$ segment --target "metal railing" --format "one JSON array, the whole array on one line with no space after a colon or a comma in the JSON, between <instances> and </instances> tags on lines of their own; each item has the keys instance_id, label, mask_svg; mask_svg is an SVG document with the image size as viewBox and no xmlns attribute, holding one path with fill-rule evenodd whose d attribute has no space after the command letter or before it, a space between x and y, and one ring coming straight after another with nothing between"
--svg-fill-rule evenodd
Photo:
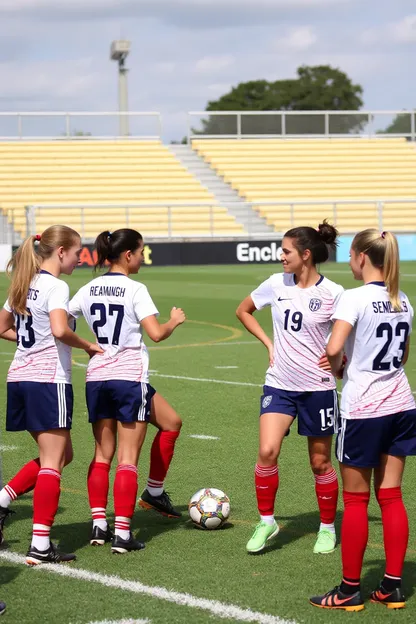
<instances>
[{"instance_id":1,"label":"metal railing","mask_svg":"<svg viewBox=\"0 0 416 624\"><path fill-rule=\"evenodd\" d=\"M80 232L82 239L86 242L93 240L98 233L116 221L118 227L132 227L141 231L147 240L173 240L195 238L229 239L238 238L279 238L286 228L307 224L309 220L307 213L311 211L311 217L316 220L316 207L320 206L320 219L328 218L333 225L341 225L345 233L346 229L342 224L343 219L354 206L366 206L370 210L357 219L357 230L367 227L377 227L381 232L384 228L385 213L390 204L399 205L409 210L409 218L406 224L388 228L395 232L416 231L416 197L407 199L329 199L305 201L262 201L230 204L222 203L222 207L228 208L235 217L238 223L243 223L245 231L240 234L222 232L220 222L216 223L214 210L219 204L202 202L198 203L172 203L154 202L102 204L84 206L77 204L38 205L26 206L26 235L35 234L51 225L52 221L48 216L49 211L62 211L62 221L67 222ZM271 228L266 232L258 232L259 212L255 209L267 207L282 208L282 214L289 212L289 220L283 219L286 227L280 231L276 231ZM199 209L207 210L208 228L194 228L194 232L187 230L181 231L177 226L179 218L174 211L179 208L193 208L196 216ZM185 213L180 220L192 222L192 213ZM148 218L150 209L155 211L154 222L149 224ZM91 216L93 224L97 223L95 232L91 237ZM73 219L65 218L65 211L71 211ZM362 223L362 216L367 220L364 226ZM352 226L349 233L355 230Z\"/></svg>"},{"instance_id":2,"label":"metal railing","mask_svg":"<svg viewBox=\"0 0 416 624\"><path fill-rule=\"evenodd\" d=\"M160 140L162 133L162 120L160 112L149 112L0 112L0 141L31 140L87 140L95 139L100 140L123 139ZM127 117L130 130L129 136L120 136L120 117Z\"/></svg>"},{"instance_id":3,"label":"metal railing","mask_svg":"<svg viewBox=\"0 0 416 624\"><path fill-rule=\"evenodd\" d=\"M216 139L223 138L283 138L382 138L403 137L416 141L416 111L387 111L208 111L188 112L188 140L208 138ZM384 132L394 121L396 122L396 132Z\"/></svg>"}]
</instances>

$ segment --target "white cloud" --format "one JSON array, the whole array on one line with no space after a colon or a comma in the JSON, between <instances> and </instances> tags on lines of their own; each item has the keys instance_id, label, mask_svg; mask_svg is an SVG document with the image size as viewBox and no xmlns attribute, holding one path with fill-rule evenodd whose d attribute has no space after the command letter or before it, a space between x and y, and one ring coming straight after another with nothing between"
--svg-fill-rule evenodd
<instances>
[{"instance_id":1,"label":"white cloud","mask_svg":"<svg viewBox=\"0 0 416 624\"><path fill-rule=\"evenodd\" d=\"M312 26L301 26L292 28L286 35L278 39L276 43L276 48L284 50L295 50L302 51L311 48L318 40L315 30Z\"/></svg>"},{"instance_id":2,"label":"white cloud","mask_svg":"<svg viewBox=\"0 0 416 624\"><path fill-rule=\"evenodd\" d=\"M399 42L416 42L416 14L407 16L402 20L392 25L391 30L392 35L395 40Z\"/></svg>"},{"instance_id":3,"label":"white cloud","mask_svg":"<svg viewBox=\"0 0 416 624\"><path fill-rule=\"evenodd\" d=\"M208 74L213 73L220 72L225 69L230 68L235 62L235 58L231 55L214 55L210 56L206 56L198 60L195 64L195 69L196 73Z\"/></svg>"}]
</instances>

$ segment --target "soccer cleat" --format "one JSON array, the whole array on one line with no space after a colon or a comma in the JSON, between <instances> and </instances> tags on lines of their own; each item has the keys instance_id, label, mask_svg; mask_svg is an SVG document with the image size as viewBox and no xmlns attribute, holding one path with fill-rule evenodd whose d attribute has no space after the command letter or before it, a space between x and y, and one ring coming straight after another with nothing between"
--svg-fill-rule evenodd
<instances>
[{"instance_id":1,"label":"soccer cleat","mask_svg":"<svg viewBox=\"0 0 416 624\"><path fill-rule=\"evenodd\" d=\"M323 595L310 598L310 604L319 608L350 611L360 611L364 609L364 602L360 590L351 595L345 594L341 592L339 586L335 586L337 587Z\"/></svg>"},{"instance_id":2,"label":"soccer cleat","mask_svg":"<svg viewBox=\"0 0 416 624\"><path fill-rule=\"evenodd\" d=\"M108 525L106 530L101 529L99 526L93 526L90 542L90 545L95 546L101 546L112 541L113 537L113 533Z\"/></svg>"},{"instance_id":3,"label":"soccer cleat","mask_svg":"<svg viewBox=\"0 0 416 624\"><path fill-rule=\"evenodd\" d=\"M72 562L76 560L76 555L72 554L62 553L57 550L55 545L51 542L49 547L46 551L41 551L36 548L32 546L29 549L26 556L26 562L28 565L35 566L40 564L49 563L59 564L60 563L68 563Z\"/></svg>"},{"instance_id":4,"label":"soccer cleat","mask_svg":"<svg viewBox=\"0 0 416 624\"><path fill-rule=\"evenodd\" d=\"M403 609L406 605L405 598L401 589L402 588L397 588L391 592L387 592L381 583L378 588L371 593L370 597L370 601L374 603L379 603L385 605L389 609Z\"/></svg>"},{"instance_id":5,"label":"soccer cleat","mask_svg":"<svg viewBox=\"0 0 416 624\"><path fill-rule=\"evenodd\" d=\"M0 601L0 615L2 615L6 610L6 604L2 601Z\"/></svg>"},{"instance_id":6,"label":"soccer cleat","mask_svg":"<svg viewBox=\"0 0 416 624\"><path fill-rule=\"evenodd\" d=\"M255 553L260 551L264 549L266 542L270 540L278 534L280 529L275 520L272 526L263 521L260 521L255 528L254 534L249 541L246 546L247 551L250 553Z\"/></svg>"},{"instance_id":7,"label":"soccer cleat","mask_svg":"<svg viewBox=\"0 0 416 624\"><path fill-rule=\"evenodd\" d=\"M3 531L5 521L8 516L14 514L15 512L5 507L0 507L0 545L2 544L4 540Z\"/></svg>"},{"instance_id":8,"label":"soccer cleat","mask_svg":"<svg viewBox=\"0 0 416 624\"><path fill-rule=\"evenodd\" d=\"M314 546L313 553L316 554L329 554L334 552L336 544L336 534L326 529L321 529L318 533L316 542Z\"/></svg>"},{"instance_id":9,"label":"soccer cleat","mask_svg":"<svg viewBox=\"0 0 416 624\"><path fill-rule=\"evenodd\" d=\"M135 539L130 531L130 536L128 540L125 540L119 536L115 535L112 540L111 550L113 554L124 554L128 552L136 551L141 550L145 548L145 544Z\"/></svg>"},{"instance_id":10,"label":"soccer cleat","mask_svg":"<svg viewBox=\"0 0 416 624\"><path fill-rule=\"evenodd\" d=\"M142 494L139 500L139 506L144 509L148 510L152 509L167 517L172 518L179 518L182 516L181 512L174 508L171 501L169 494L164 490L160 496L152 496L146 488Z\"/></svg>"}]
</instances>

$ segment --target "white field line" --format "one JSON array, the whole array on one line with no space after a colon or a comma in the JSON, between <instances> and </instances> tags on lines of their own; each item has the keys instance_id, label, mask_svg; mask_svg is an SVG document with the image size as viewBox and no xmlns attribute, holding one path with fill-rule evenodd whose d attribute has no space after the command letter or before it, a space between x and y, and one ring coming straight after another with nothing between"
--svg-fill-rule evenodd
<instances>
[{"instance_id":1,"label":"white field line","mask_svg":"<svg viewBox=\"0 0 416 624\"><path fill-rule=\"evenodd\" d=\"M151 624L151 620L147 619L124 619L120 620L106 620L94 622L90 622L89 624Z\"/></svg>"},{"instance_id":2,"label":"white field line","mask_svg":"<svg viewBox=\"0 0 416 624\"><path fill-rule=\"evenodd\" d=\"M18 450L19 447L11 445L0 445L0 452L2 452L13 451Z\"/></svg>"},{"instance_id":3,"label":"white field line","mask_svg":"<svg viewBox=\"0 0 416 624\"><path fill-rule=\"evenodd\" d=\"M216 369L237 369L240 367L236 366L215 366Z\"/></svg>"},{"instance_id":4,"label":"white field line","mask_svg":"<svg viewBox=\"0 0 416 624\"><path fill-rule=\"evenodd\" d=\"M219 440L220 438L215 436L203 435L192 434L188 436L188 437L196 439L207 440Z\"/></svg>"},{"instance_id":5,"label":"white field line","mask_svg":"<svg viewBox=\"0 0 416 624\"><path fill-rule=\"evenodd\" d=\"M183 376L155 373L154 376L157 377L168 378L189 381L199 382L214 383L232 385L245 386L258 387L262 387L262 384L258 384L247 382L232 381L226 380L222 380L207 378L198 378ZM73 364L79 367L87 368L86 364L78 362L73 362Z\"/></svg>"},{"instance_id":6,"label":"white field line","mask_svg":"<svg viewBox=\"0 0 416 624\"><path fill-rule=\"evenodd\" d=\"M242 608L236 605L223 603L219 601L195 597L190 594L172 591L162 587L148 586L136 581L126 580L119 577L95 573L90 571L63 565L45 564L34 568L33 572L46 572L73 579L100 584L107 588L111 588L148 596L180 605L202 610L210 613L217 618L227 618L244 622L256 622L260 624L297 624L292 620L287 620L271 615ZM14 564L26 565L25 557L8 551L2 551L0 555L1 560Z\"/></svg>"}]
</instances>

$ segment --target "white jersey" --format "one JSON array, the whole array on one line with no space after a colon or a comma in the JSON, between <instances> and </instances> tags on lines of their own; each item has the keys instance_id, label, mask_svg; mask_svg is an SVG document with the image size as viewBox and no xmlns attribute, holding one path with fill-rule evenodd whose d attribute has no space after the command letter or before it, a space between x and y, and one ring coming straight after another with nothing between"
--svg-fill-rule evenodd
<instances>
[{"instance_id":1,"label":"white jersey","mask_svg":"<svg viewBox=\"0 0 416 624\"><path fill-rule=\"evenodd\" d=\"M29 381L45 383L71 383L71 348L65 345L54 337L51 330L49 314L52 310L63 309L68 314L69 288L66 283L45 271L41 270L32 280L28 293L26 306L28 311L27 315L15 315L15 324L17 335L17 349L9 370L7 380L9 382ZM13 312L7 300L4 307L8 312Z\"/></svg>"},{"instance_id":2,"label":"white jersey","mask_svg":"<svg viewBox=\"0 0 416 624\"><path fill-rule=\"evenodd\" d=\"M318 367L318 360L324 353L328 337L332 328L331 318L335 309L337 300L343 291L343 287L322 276L315 285L308 288L298 288L293 274L278 273L273 275L251 293L251 297L258 310L270 304L272 310L274 338L274 365L267 370L265 385L291 391L318 391L335 389L336 384L334 376Z\"/></svg>"},{"instance_id":3,"label":"white jersey","mask_svg":"<svg viewBox=\"0 0 416 624\"><path fill-rule=\"evenodd\" d=\"M91 330L95 333L98 343L104 351L104 355L97 355L90 360L87 370L86 382L93 381L113 380L115 379L148 383L149 377L149 361L148 352L142 337L141 321L150 315L158 315L158 311L150 296L146 286L129 278L123 274L109 272L93 280L79 290L70 302L69 307L70 314L76 318L83 315Z\"/></svg>"},{"instance_id":4,"label":"white jersey","mask_svg":"<svg viewBox=\"0 0 416 624\"><path fill-rule=\"evenodd\" d=\"M345 292L340 299L332 320L342 320L351 324L354 328L347 340L345 347L347 361L343 377L343 387L341 401L341 416L350 419L373 418L391 415L415 408L415 402L401 362L405 352L406 343L412 328L413 310L406 295L400 291L400 299L402 303L402 312L393 311L384 282L374 282Z\"/></svg>"}]
</instances>

